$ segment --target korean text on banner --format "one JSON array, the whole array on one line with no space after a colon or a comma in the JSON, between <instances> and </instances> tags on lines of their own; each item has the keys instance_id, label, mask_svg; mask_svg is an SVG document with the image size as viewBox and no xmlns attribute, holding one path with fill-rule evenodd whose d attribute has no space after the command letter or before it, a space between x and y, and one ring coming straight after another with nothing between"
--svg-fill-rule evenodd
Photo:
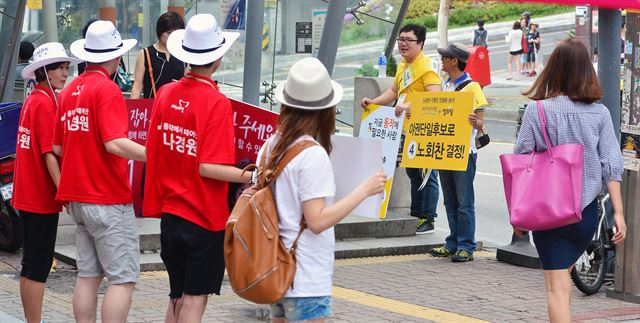
<instances>
[{"instance_id":1,"label":"korean text on banner","mask_svg":"<svg viewBox=\"0 0 640 323\"><path fill-rule=\"evenodd\" d=\"M474 95L470 92L415 92L407 95L406 102L410 102L411 110L411 117L407 119L408 125L403 148L401 167L410 168L425 168L462 171L466 169L469 155L472 127L469 122L468 115L472 113Z\"/></svg>"},{"instance_id":2,"label":"korean text on banner","mask_svg":"<svg viewBox=\"0 0 640 323\"><path fill-rule=\"evenodd\" d=\"M147 139L148 129L151 117L154 99L137 99L135 100L125 100L127 106L129 121L128 139L140 144L145 145ZM144 175L145 163L139 161L129 160L129 177L132 189L134 210L136 215L141 215L142 207L142 197L144 185Z\"/></svg>"},{"instance_id":3,"label":"korean text on banner","mask_svg":"<svg viewBox=\"0 0 640 323\"><path fill-rule=\"evenodd\" d=\"M386 218L386 215L393 183L393 177L395 170L398 150L401 139L401 132L404 120L404 114L397 118L395 115L395 108L370 104L367 110L363 111L359 137L379 139L382 141L382 168L386 175L388 180L385 186L385 190L383 194L383 200L380 208L379 217L382 219Z\"/></svg>"},{"instance_id":4,"label":"korean text on banner","mask_svg":"<svg viewBox=\"0 0 640 323\"><path fill-rule=\"evenodd\" d=\"M237 163L247 158L251 163L255 163L257 156L259 150L266 140L274 134L277 128L278 113L266 110L256 106L232 99L230 99L234 113L234 128L235 136L234 143L236 147L236 161Z\"/></svg>"},{"instance_id":5,"label":"korean text on banner","mask_svg":"<svg viewBox=\"0 0 640 323\"><path fill-rule=\"evenodd\" d=\"M336 193L333 201L338 201L343 198L351 192L363 181L378 171L382 169L382 141L369 138L357 138L345 136L339 136L333 135L332 140L333 149L330 157L335 179ZM350 213L355 215L377 219L379 217L382 200L382 195L378 194L367 198L361 203Z\"/></svg>"}]
</instances>

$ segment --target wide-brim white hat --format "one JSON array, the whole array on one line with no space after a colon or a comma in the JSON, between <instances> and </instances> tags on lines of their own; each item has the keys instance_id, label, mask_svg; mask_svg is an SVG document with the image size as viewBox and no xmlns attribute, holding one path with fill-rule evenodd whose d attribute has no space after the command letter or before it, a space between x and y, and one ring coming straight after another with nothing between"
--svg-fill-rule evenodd
<instances>
[{"instance_id":1,"label":"wide-brim white hat","mask_svg":"<svg viewBox=\"0 0 640 323\"><path fill-rule=\"evenodd\" d=\"M240 34L236 32L223 32L219 27L214 16L207 14L199 14L192 17L188 22L186 28L173 31L168 38L167 43L167 48L171 55L186 63L196 65L205 65L215 61L222 57L230 48L237 39Z\"/></svg>"},{"instance_id":2,"label":"wide-brim white hat","mask_svg":"<svg viewBox=\"0 0 640 323\"><path fill-rule=\"evenodd\" d=\"M34 50L32 62L23 69L22 74L23 79L30 79L35 78L35 71L49 64L61 62L69 62L71 66L82 62L82 60L70 57L68 55L62 44L55 42L51 42L41 45Z\"/></svg>"},{"instance_id":3,"label":"wide-brim white hat","mask_svg":"<svg viewBox=\"0 0 640 323\"><path fill-rule=\"evenodd\" d=\"M320 110L335 106L342 100L343 94L343 87L338 83L331 79L324 65L317 58L309 57L296 62L289 71L288 76L286 81L279 84L275 91L276 100L280 103L289 107L307 110Z\"/></svg>"},{"instance_id":4,"label":"wide-brim white hat","mask_svg":"<svg viewBox=\"0 0 640 323\"><path fill-rule=\"evenodd\" d=\"M73 55L88 62L95 63L102 63L121 56L133 48L138 41L134 39L128 39L122 40L120 34L111 21L98 20L92 23L87 29L86 38L74 41L70 46L70 50Z\"/></svg>"}]
</instances>

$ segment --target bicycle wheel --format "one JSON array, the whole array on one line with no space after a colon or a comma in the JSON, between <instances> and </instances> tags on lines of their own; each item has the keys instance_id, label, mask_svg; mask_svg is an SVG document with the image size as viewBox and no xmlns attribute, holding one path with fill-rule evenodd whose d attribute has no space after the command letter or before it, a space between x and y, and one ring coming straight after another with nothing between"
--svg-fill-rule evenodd
<instances>
[{"instance_id":1,"label":"bicycle wheel","mask_svg":"<svg viewBox=\"0 0 640 323\"><path fill-rule=\"evenodd\" d=\"M587 295L591 295L597 293L604 283L607 266L606 261L606 253L604 241L604 234L598 238L593 240L589 246L578 260L571 272L571 278L578 289Z\"/></svg>"}]
</instances>

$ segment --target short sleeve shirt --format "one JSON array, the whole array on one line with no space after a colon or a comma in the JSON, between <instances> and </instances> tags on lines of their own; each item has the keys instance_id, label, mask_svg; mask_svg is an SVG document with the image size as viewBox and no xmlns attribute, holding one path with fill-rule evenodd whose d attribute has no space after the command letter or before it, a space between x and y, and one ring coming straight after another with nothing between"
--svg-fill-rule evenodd
<instances>
[{"instance_id":1,"label":"short sleeve shirt","mask_svg":"<svg viewBox=\"0 0 640 323\"><path fill-rule=\"evenodd\" d=\"M474 112L484 112L484 106L488 105L488 103L480 85L476 82L471 82L460 91L466 91L474 93ZM453 81L449 79L445 84L444 89L446 91L454 91L457 86L471 77L465 72L463 76ZM473 127L471 138L470 149L470 153L477 153L477 149L475 140L478 130Z\"/></svg>"},{"instance_id":2,"label":"short sleeve shirt","mask_svg":"<svg viewBox=\"0 0 640 323\"><path fill-rule=\"evenodd\" d=\"M95 204L127 204L132 202L132 194L128 176L129 172L128 160L108 152L105 147L105 143L113 139L127 138L128 124L127 110L123 96L118 86L109 79L108 72L101 67L89 65L85 72L72 81L62 92L54 136L54 144L62 146L63 151L61 176L57 200L81 202Z\"/></svg>"},{"instance_id":3,"label":"short sleeve shirt","mask_svg":"<svg viewBox=\"0 0 640 323\"><path fill-rule=\"evenodd\" d=\"M54 100L54 93L49 89L36 84L34 91L27 99L21 111L16 148L16 159L14 177L14 187L12 201L13 206L18 210L42 214L57 213L62 210L61 204L55 201L56 187L50 175L44 158L46 153L51 153L53 132L56 116L56 108Z\"/></svg>"},{"instance_id":4,"label":"short sleeve shirt","mask_svg":"<svg viewBox=\"0 0 640 323\"><path fill-rule=\"evenodd\" d=\"M211 79L190 72L179 81L165 85L160 90L154 104L147 145L147 168L143 212L145 216L158 217L163 213L173 214L211 231L220 231L225 229L229 213L227 198L228 194L228 182L206 178L199 175L199 167L200 163L211 164L233 165L235 161L234 130L233 113L230 102L217 88Z\"/></svg>"},{"instance_id":5,"label":"short sleeve shirt","mask_svg":"<svg viewBox=\"0 0 640 323\"><path fill-rule=\"evenodd\" d=\"M274 196L278 210L280 236L286 248L290 249L298 234L303 213L302 204L306 201L323 197L327 206L332 204L336 189L331 162L327 153L322 146L317 145L304 150L289 162L275 182ZM286 292L285 297L313 297L330 296L332 292L332 278L334 261L335 243L334 228L332 227L316 235L308 229L304 230L300 236L296 251L296 258L297 268L292 287ZM258 155L258 159L279 139L277 134L263 146ZM311 136L305 135L297 139L294 144L303 140L314 140Z\"/></svg>"}]
</instances>

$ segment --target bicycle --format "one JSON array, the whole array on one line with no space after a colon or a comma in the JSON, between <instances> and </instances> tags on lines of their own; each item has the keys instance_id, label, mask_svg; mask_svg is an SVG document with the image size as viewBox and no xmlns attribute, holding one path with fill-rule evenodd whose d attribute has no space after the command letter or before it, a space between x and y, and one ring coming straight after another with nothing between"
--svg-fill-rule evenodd
<instances>
[{"instance_id":1,"label":"bicycle","mask_svg":"<svg viewBox=\"0 0 640 323\"><path fill-rule=\"evenodd\" d=\"M609 193L601 193L598 197L598 226L593 239L590 244L576 263L571 272L571 278L578 289L587 295L597 294L605 282L613 281L612 273L613 263L615 256L615 246L612 241L614 234L611 218L613 211L609 201Z\"/></svg>"}]
</instances>

